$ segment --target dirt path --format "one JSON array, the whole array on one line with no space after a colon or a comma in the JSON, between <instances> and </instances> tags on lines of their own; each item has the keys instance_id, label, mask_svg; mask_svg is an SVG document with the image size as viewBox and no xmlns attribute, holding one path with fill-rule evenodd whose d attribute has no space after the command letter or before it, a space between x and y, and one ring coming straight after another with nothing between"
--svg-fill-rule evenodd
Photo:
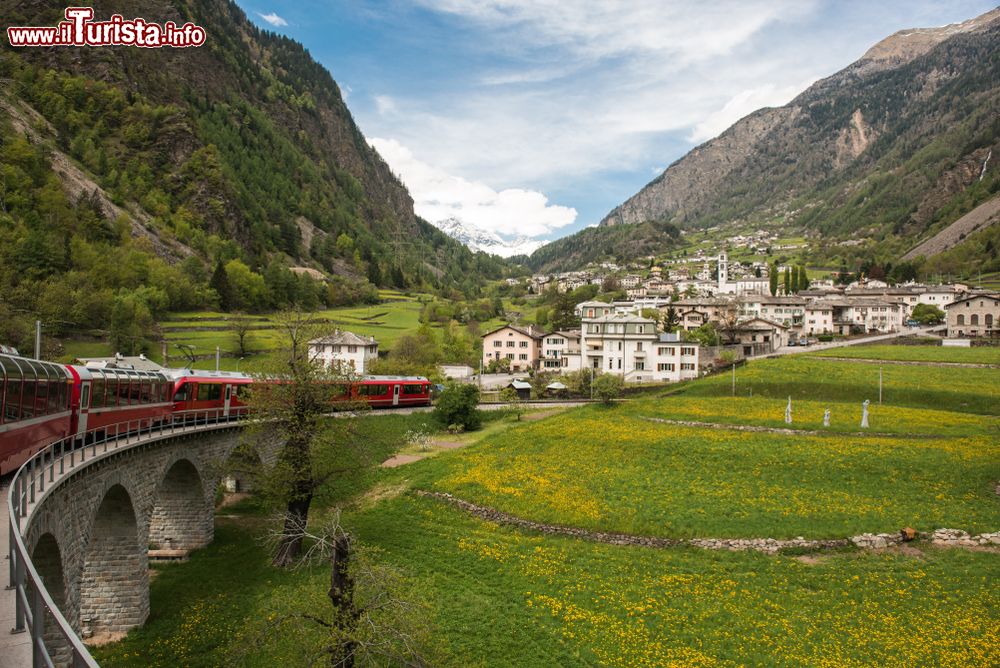
<instances>
[{"instance_id":1,"label":"dirt path","mask_svg":"<svg viewBox=\"0 0 1000 668\"><path fill-rule=\"evenodd\" d=\"M940 361L900 360L885 360L870 358L838 357L829 356L809 355L808 358L816 360L828 360L846 362L858 362L870 364L945 367L972 368L1000 368L1000 365L987 363L950 362Z\"/></svg>"}]
</instances>

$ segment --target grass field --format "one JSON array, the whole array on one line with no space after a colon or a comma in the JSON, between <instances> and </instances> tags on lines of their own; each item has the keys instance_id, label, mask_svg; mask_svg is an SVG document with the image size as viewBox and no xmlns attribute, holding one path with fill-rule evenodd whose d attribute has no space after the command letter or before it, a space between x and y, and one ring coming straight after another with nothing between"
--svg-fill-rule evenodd
<instances>
[{"instance_id":1,"label":"grass field","mask_svg":"<svg viewBox=\"0 0 1000 668\"><path fill-rule=\"evenodd\" d=\"M736 371L736 395L785 399L790 396L794 399L855 403L859 405L866 399L877 404L879 392L879 366L864 362L822 360L797 355L752 362ZM883 365L882 370L883 400L884 405L975 413L989 415L1000 415L1000 384L997 370L988 368L956 368L925 366ZM732 395L731 377L726 373L691 383L680 390L683 394L704 397Z\"/></svg>"},{"instance_id":2,"label":"grass field","mask_svg":"<svg viewBox=\"0 0 1000 668\"><path fill-rule=\"evenodd\" d=\"M735 399L728 375L706 378L641 400L570 410L522 423L495 416L477 442L407 466L346 475L323 488L313 511L317 521L327 508L344 507L343 523L380 563L403 574L402 596L415 600L430 630L431 664L449 666L807 666L918 665L978 666L1000 665L1000 556L997 552L937 548L923 541L880 552L854 550L776 555L614 546L518 530L473 518L450 506L413 494L418 489L442 491L530 519L592 529L674 537L842 537L863 532L950 527L974 532L999 530L1000 428L996 394L1000 370L888 365L884 368L885 403L871 406L871 433L856 434L862 398L877 399L877 369L870 364L794 357L756 362L738 370ZM320 665L316 651L327 637L298 614L327 614L328 568L276 571L256 538L262 529L260 510L248 502L217 523L216 542L183 564L160 567L152 585L152 613L145 627L97 653L102 666ZM429 423L426 415L366 418L364 433L386 456L403 447L403 432ZM792 433L735 431L726 425L792 428ZM657 423L649 417L715 423L718 427ZM824 408L832 410L831 433L819 433ZM793 395L793 424L783 423L788 394Z\"/></svg>"},{"instance_id":3,"label":"grass field","mask_svg":"<svg viewBox=\"0 0 1000 668\"><path fill-rule=\"evenodd\" d=\"M934 345L856 345L810 353L811 356L824 357L837 357L880 360L934 362L949 362L987 364L1000 364L1000 347L986 346L963 348Z\"/></svg>"}]
</instances>

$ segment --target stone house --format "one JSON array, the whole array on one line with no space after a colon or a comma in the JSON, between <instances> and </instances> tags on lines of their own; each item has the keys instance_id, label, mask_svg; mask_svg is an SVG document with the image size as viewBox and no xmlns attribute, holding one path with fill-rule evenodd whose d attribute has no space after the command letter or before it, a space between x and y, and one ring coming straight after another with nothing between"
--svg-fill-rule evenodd
<instances>
[{"instance_id":1,"label":"stone house","mask_svg":"<svg viewBox=\"0 0 1000 668\"><path fill-rule=\"evenodd\" d=\"M333 369L341 373L346 373L356 375L364 375L368 373L371 363L378 358L378 345L374 337L364 337L353 333L336 329L333 334L312 340L308 342L310 359L321 362L325 367Z\"/></svg>"},{"instance_id":2,"label":"stone house","mask_svg":"<svg viewBox=\"0 0 1000 668\"><path fill-rule=\"evenodd\" d=\"M947 321L947 334L949 338L975 338L980 337L995 338L1000 337L1000 295L992 294L979 294L966 296L945 306Z\"/></svg>"}]
</instances>

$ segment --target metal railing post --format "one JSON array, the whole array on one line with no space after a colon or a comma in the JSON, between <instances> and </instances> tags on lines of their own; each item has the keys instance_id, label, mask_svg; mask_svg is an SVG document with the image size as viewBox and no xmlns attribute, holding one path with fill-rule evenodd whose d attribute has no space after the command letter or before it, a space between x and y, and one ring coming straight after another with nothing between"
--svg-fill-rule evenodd
<instances>
[{"instance_id":1,"label":"metal railing post","mask_svg":"<svg viewBox=\"0 0 1000 668\"><path fill-rule=\"evenodd\" d=\"M25 590L25 565L16 549L12 549L11 556L16 560L15 569L14 593L15 597L15 626L11 629L11 633L20 633L25 631L25 613L22 594Z\"/></svg>"},{"instance_id":2,"label":"metal railing post","mask_svg":"<svg viewBox=\"0 0 1000 668\"><path fill-rule=\"evenodd\" d=\"M45 659L43 641L44 617L45 612L41 592L36 585L33 589L33 593L31 605L32 610L31 616L32 653L34 666L45 666Z\"/></svg>"}]
</instances>

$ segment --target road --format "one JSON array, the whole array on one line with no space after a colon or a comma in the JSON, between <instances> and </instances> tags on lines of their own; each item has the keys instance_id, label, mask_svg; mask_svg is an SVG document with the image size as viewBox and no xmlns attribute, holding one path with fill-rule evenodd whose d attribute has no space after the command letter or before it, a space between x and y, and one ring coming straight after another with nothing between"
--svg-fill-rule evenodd
<instances>
[{"instance_id":1,"label":"road","mask_svg":"<svg viewBox=\"0 0 1000 668\"><path fill-rule=\"evenodd\" d=\"M846 340L814 344L806 347L792 346L783 347L772 353L753 357L753 360L770 358L785 355L806 352L811 352L886 341L908 336L927 335L947 329L944 324L931 327L919 328L911 328L893 333Z\"/></svg>"}]
</instances>

